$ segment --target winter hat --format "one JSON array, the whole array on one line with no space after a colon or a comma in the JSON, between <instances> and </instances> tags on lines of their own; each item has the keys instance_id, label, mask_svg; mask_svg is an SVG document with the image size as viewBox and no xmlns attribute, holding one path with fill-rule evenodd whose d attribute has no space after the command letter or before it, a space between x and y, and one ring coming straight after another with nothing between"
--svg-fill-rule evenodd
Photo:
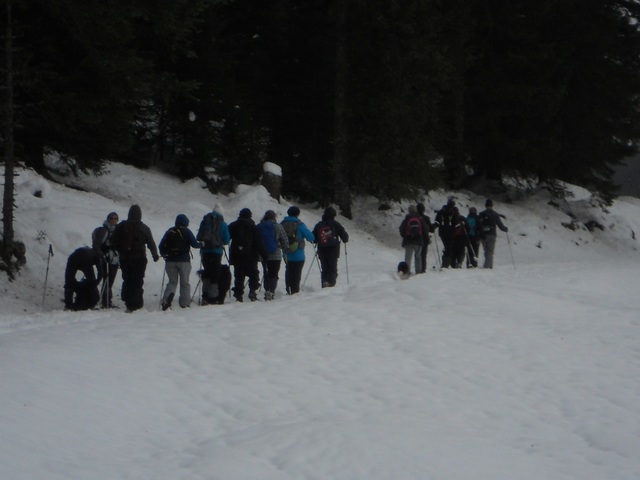
<instances>
[{"instance_id":1,"label":"winter hat","mask_svg":"<svg viewBox=\"0 0 640 480\"><path fill-rule=\"evenodd\" d=\"M332 219L336 217L337 213L334 207L327 207L324 212L324 217L329 218L327 219Z\"/></svg>"},{"instance_id":2,"label":"winter hat","mask_svg":"<svg viewBox=\"0 0 640 480\"><path fill-rule=\"evenodd\" d=\"M487 199L485 203L485 206L488 207L493 207L493 201L491 199Z\"/></svg>"},{"instance_id":3,"label":"winter hat","mask_svg":"<svg viewBox=\"0 0 640 480\"><path fill-rule=\"evenodd\" d=\"M455 207L456 204L453 198L454 197L449 197L447 204L448 207Z\"/></svg>"},{"instance_id":4,"label":"winter hat","mask_svg":"<svg viewBox=\"0 0 640 480\"><path fill-rule=\"evenodd\" d=\"M267 210L264 215L263 220L275 220L276 218L276 213L272 210Z\"/></svg>"},{"instance_id":5,"label":"winter hat","mask_svg":"<svg viewBox=\"0 0 640 480\"><path fill-rule=\"evenodd\" d=\"M476 207L470 207L469 209L469 213L472 214L477 214L477 210Z\"/></svg>"},{"instance_id":6,"label":"winter hat","mask_svg":"<svg viewBox=\"0 0 640 480\"><path fill-rule=\"evenodd\" d=\"M108 221L109 220L112 218L118 219L119 217L117 213L115 212L110 212L107 216L106 220Z\"/></svg>"},{"instance_id":7,"label":"winter hat","mask_svg":"<svg viewBox=\"0 0 640 480\"><path fill-rule=\"evenodd\" d=\"M142 217L142 214L140 206L136 204L135 204L130 207L128 214L128 220L131 221L141 221Z\"/></svg>"},{"instance_id":8,"label":"winter hat","mask_svg":"<svg viewBox=\"0 0 640 480\"><path fill-rule=\"evenodd\" d=\"M217 202L214 206L212 210L222 215L224 214L224 209L221 204Z\"/></svg>"},{"instance_id":9,"label":"winter hat","mask_svg":"<svg viewBox=\"0 0 640 480\"><path fill-rule=\"evenodd\" d=\"M298 217L300 215L300 211L299 207L295 206L290 206L287 212L287 214L290 216Z\"/></svg>"},{"instance_id":10,"label":"winter hat","mask_svg":"<svg viewBox=\"0 0 640 480\"><path fill-rule=\"evenodd\" d=\"M247 219L251 219L252 217L252 213L250 209L248 208L243 208L240 212L239 217L242 218Z\"/></svg>"},{"instance_id":11,"label":"winter hat","mask_svg":"<svg viewBox=\"0 0 640 480\"><path fill-rule=\"evenodd\" d=\"M419 214L424 214L426 209L424 204L422 203L418 203L416 207Z\"/></svg>"},{"instance_id":12,"label":"winter hat","mask_svg":"<svg viewBox=\"0 0 640 480\"><path fill-rule=\"evenodd\" d=\"M189 225L189 220L187 216L183 214L178 214L175 221L175 226L178 227L188 227Z\"/></svg>"}]
</instances>

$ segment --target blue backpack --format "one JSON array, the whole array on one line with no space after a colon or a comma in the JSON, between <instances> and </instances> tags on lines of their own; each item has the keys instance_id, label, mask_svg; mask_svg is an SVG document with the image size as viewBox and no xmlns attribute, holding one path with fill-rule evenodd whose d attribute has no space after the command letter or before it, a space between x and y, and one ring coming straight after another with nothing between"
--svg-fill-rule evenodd
<instances>
[{"instance_id":1,"label":"blue backpack","mask_svg":"<svg viewBox=\"0 0 640 480\"><path fill-rule=\"evenodd\" d=\"M268 254L272 254L277 252L279 246L276 235L275 223L270 220L265 221L261 221L257 226L260 233L261 239L263 243Z\"/></svg>"}]
</instances>

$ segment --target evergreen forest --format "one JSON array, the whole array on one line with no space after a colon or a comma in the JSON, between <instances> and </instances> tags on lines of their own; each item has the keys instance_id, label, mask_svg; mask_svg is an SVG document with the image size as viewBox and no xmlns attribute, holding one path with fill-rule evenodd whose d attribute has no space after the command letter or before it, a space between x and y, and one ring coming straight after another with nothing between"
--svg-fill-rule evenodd
<instances>
[{"instance_id":1,"label":"evergreen forest","mask_svg":"<svg viewBox=\"0 0 640 480\"><path fill-rule=\"evenodd\" d=\"M283 194L303 200L338 204L348 217L352 195L372 194L382 199L398 199L439 187L463 188L480 179L498 181L507 174L542 182L554 178L590 188L610 199L616 195L611 169L636 151L639 136L640 52L640 4L632 0L306 0L5 0L2 15L2 122L3 162L28 166L47 176L46 155L56 151L74 170L100 172L108 160L161 169L183 178L206 177L213 192L230 192L236 184L257 182L265 160L283 167Z\"/></svg>"}]
</instances>

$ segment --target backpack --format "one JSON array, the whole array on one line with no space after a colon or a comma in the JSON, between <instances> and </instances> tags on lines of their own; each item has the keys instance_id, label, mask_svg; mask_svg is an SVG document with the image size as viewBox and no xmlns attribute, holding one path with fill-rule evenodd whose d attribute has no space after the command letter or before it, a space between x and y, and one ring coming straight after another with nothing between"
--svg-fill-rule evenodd
<instances>
[{"instance_id":1,"label":"backpack","mask_svg":"<svg viewBox=\"0 0 640 480\"><path fill-rule=\"evenodd\" d=\"M487 233L491 231L492 227L492 221L490 216L486 213L481 213L480 216L480 222L481 230L483 233Z\"/></svg>"},{"instance_id":2,"label":"backpack","mask_svg":"<svg viewBox=\"0 0 640 480\"><path fill-rule=\"evenodd\" d=\"M318 232L317 241L319 246L326 247L334 246L339 243L337 238L334 234L333 229L330 224L325 224L318 227Z\"/></svg>"},{"instance_id":3,"label":"backpack","mask_svg":"<svg viewBox=\"0 0 640 480\"><path fill-rule=\"evenodd\" d=\"M298 232L298 228L300 221L286 221L281 224L287 236L288 241L289 245L288 253L292 253L296 251L299 247Z\"/></svg>"},{"instance_id":4,"label":"backpack","mask_svg":"<svg viewBox=\"0 0 640 480\"><path fill-rule=\"evenodd\" d=\"M275 223L269 220L260 222L257 226L260 233L261 238L266 250L267 254L272 254L278 251L278 240L277 242Z\"/></svg>"},{"instance_id":5,"label":"backpack","mask_svg":"<svg viewBox=\"0 0 640 480\"><path fill-rule=\"evenodd\" d=\"M138 222L125 221L120 225L122 225L121 236L119 239L118 245L119 249L125 252L130 252L139 248L143 243L142 239L140 239L138 234L139 230L140 223Z\"/></svg>"},{"instance_id":6,"label":"backpack","mask_svg":"<svg viewBox=\"0 0 640 480\"><path fill-rule=\"evenodd\" d=\"M419 239L423 237L423 232L422 223L419 217L414 216L407 219L405 230L405 238L412 239Z\"/></svg>"},{"instance_id":7,"label":"backpack","mask_svg":"<svg viewBox=\"0 0 640 480\"><path fill-rule=\"evenodd\" d=\"M197 240L203 243L205 248L219 248L223 244L220 232L220 227L222 220L220 216L212 213L208 213L203 217L197 235Z\"/></svg>"},{"instance_id":8,"label":"backpack","mask_svg":"<svg viewBox=\"0 0 640 480\"><path fill-rule=\"evenodd\" d=\"M166 256L175 256L186 251L186 242L180 228L176 227L171 227L165 234L161 242L159 247L161 255Z\"/></svg>"},{"instance_id":9,"label":"backpack","mask_svg":"<svg viewBox=\"0 0 640 480\"><path fill-rule=\"evenodd\" d=\"M99 246L102 253L107 254L109 249L108 240L110 236L109 232L107 228L103 226L98 226L100 227L95 228L92 234L92 245L95 245L97 240L101 239L102 240Z\"/></svg>"}]
</instances>

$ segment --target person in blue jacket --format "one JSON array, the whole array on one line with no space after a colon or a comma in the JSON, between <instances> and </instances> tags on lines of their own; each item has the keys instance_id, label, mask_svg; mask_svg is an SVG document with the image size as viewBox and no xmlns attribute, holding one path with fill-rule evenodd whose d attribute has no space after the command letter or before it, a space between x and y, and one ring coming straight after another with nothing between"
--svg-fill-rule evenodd
<instances>
[{"instance_id":1,"label":"person in blue jacket","mask_svg":"<svg viewBox=\"0 0 640 480\"><path fill-rule=\"evenodd\" d=\"M218 304L219 291L218 286L220 276L222 256L224 252L224 246L230 244L230 235L228 225L224 220L222 205L216 204L212 212L206 215L201 224L198 231L197 239L204 244L201 250L202 274L202 305L214 304ZM213 235L209 234L208 229L211 228L207 220L212 218L215 220L213 227Z\"/></svg>"},{"instance_id":2,"label":"person in blue jacket","mask_svg":"<svg viewBox=\"0 0 640 480\"><path fill-rule=\"evenodd\" d=\"M186 308L190 307L191 301L191 289L189 281L191 270L191 248L201 248L202 244L197 241L192 231L188 228L189 224L189 220L187 216L183 214L179 214L176 218L174 227L168 230L163 237L159 245L160 254L165 260L165 269L168 279L168 283L163 295L161 303L161 307L163 311L169 309L173 299L179 282L180 287L179 304L181 308ZM175 247L170 247L168 240L170 235L175 235Z\"/></svg>"},{"instance_id":3,"label":"person in blue jacket","mask_svg":"<svg viewBox=\"0 0 640 480\"><path fill-rule=\"evenodd\" d=\"M313 243L315 239L314 235L304 223L299 219L300 209L296 206L292 206L287 210L287 215L281 223L288 237L289 244L289 248L285 253L285 260L286 264L285 273L285 281L286 291L290 296L299 292L302 273L305 261L305 253L304 249L307 241Z\"/></svg>"}]
</instances>

